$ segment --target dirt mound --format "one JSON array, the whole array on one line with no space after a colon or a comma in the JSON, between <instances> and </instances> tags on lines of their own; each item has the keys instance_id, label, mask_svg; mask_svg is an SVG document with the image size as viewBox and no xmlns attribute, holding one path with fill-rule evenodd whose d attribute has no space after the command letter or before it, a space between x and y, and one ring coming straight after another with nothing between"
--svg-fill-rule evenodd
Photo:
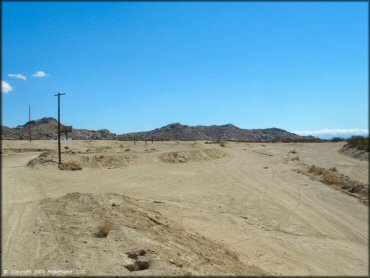
<instances>
[{"instance_id":1,"label":"dirt mound","mask_svg":"<svg viewBox=\"0 0 370 278\"><path fill-rule=\"evenodd\" d=\"M31 160L27 163L27 166L29 166L33 167L39 165L47 166L48 165L53 165L57 164L56 158L56 154L54 152L48 151L44 151L37 157Z\"/></svg>"},{"instance_id":2,"label":"dirt mound","mask_svg":"<svg viewBox=\"0 0 370 278\"><path fill-rule=\"evenodd\" d=\"M110 169L126 167L136 162L136 156L130 155L132 156L126 155L90 155L85 156L82 156L77 158L78 162L83 166L89 168L105 168Z\"/></svg>"},{"instance_id":3,"label":"dirt mound","mask_svg":"<svg viewBox=\"0 0 370 278\"><path fill-rule=\"evenodd\" d=\"M354 158L361 160L368 160L369 158L369 152L364 149L360 149L357 147L353 146L349 144L345 144L339 151L338 149L338 152Z\"/></svg>"},{"instance_id":4,"label":"dirt mound","mask_svg":"<svg viewBox=\"0 0 370 278\"><path fill-rule=\"evenodd\" d=\"M43 247L40 251L41 255L34 263L35 269L46 269L51 266L56 269L70 269L75 272L79 269L84 269L86 275L92 274L99 275L129 275L134 273L142 275L262 275L262 271L239 261L237 256L230 256L225 248L197 234L192 234L188 232L181 226L163 216L158 212L149 209L130 198L116 194L93 194L71 193L62 197L56 198L48 198L40 202L40 214L30 232L31 236L43 243Z\"/></svg>"},{"instance_id":5,"label":"dirt mound","mask_svg":"<svg viewBox=\"0 0 370 278\"><path fill-rule=\"evenodd\" d=\"M165 153L161 155L161 160L168 163L182 163L196 161L202 161L214 159L221 158L225 156L225 154L223 151L216 149L207 149L205 150L191 150L185 151L171 152Z\"/></svg>"},{"instance_id":6,"label":"dirt mound","mask_svg":"<svg viewBox=\"0 0 370 278\"><path fill-rule=\"evenodd\" d=\"M103 168L110 169L126 167L136 162L136 156L132 155L131 156L125 155L78 155L74 152L69 151L63 153L62 158L63 163L59 167L60 170L80 170L83 168ZM58 165L56 152L47 151L42 153L37 157L29 161L27 165L33 167L39 165L47 166L48 165Z\"/></svg>"}]
</instances>

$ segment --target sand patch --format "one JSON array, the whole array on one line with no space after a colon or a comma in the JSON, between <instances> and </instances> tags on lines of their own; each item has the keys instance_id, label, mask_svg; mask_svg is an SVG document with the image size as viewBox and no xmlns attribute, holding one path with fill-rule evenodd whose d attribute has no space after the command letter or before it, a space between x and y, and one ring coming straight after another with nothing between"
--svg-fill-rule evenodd
<instances>
[{"instance_id":1,"label":"sand patch","mask_svg":"<svg viewBox=\"0 0 370 278\"><path fill-rule=\"evenodd\" d=\"M171 152L165 153L161 155L161 159L163 162L172 163L182 163L198 161L203 161L221 158L227 155L223 151L216 149L207 149L205 150L193 150L183 151Z\"/></svg>"},{"instance_id":2,"label":"sand patch","mask_svg":"<svg viewBox=\"0 0 370 278\"><path fill-rule=\"evenodd\" d=\"M221 245L215 243L199 235L187 232L183 227L165 217L158 212L150 209L130 198L117 194L93 194L71 193L62 197L56 198L48 198L40 202L41 211L32 232L43 244L42 253L35 263L35 267L42 269L52 266L57 269L86 269L86 274L125 275L137 271L141 275L188 275L193 274L258 275L263 273L260 269L249 266L239 261L237 257L228 255L228 251ZM105 229L105 223L109 223L109 229Z\"/></svg>"}]
</instances>

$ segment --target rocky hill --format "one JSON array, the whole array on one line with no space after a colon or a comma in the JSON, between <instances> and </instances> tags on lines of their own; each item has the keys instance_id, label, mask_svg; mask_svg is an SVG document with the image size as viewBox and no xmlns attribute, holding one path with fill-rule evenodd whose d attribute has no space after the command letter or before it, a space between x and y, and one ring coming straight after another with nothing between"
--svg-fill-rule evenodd
<instances>
[{"instance_id":1,"label":"rocky hill","mask_svg":"<svg viewBox=\"0 0 370 278\"><path fill-rule=\"evenodd\" d=\"M132 139L141 140L150 139L157 140L213 140L236 141L291 141L309 139L316 139L313 137L307 137L288 132L284 130L276 128L260 129L242 129L230 124L225 125L199 126L193 126L183 125L179 123L174 123L149 131L139 132L117 135L106 129L97 130L79 129L73 129L73 132L69 133L67 137L77 140L84 140L88 139L97 140L134 140ZM30 122L32 129L32 139L57 139L57 119L46 117L39 120ZM2 126L2 139L28 140L29 121L25 124L12 128Z\"/></svg>"},{"instance_id":2,"label":"rocky hill","mask_svg":"<svg viewBox=\"0 0 370 278\"><path fill-rule=\"evenodd\" d=\"M151 131L131 133L120 135L117 137L121 140L131 140L135 138L138 140L145 140L146 137L150 141L152 137L155 140L214 140L237 141L279 141L294 140L313 139L315 138L300 136L278 128L258 129L241 129L231 124L216 126L218 125L206 126L189 126L178 123L174 123Z\"/></svg>"},{"instance_id":3,"label":"rocky hill","mask_svg":"<svg viewBox=\"0 0 370 278\"><path fill-rule=\"evenodd\" d=\"M29 136L29 124L31 124L32 132L32 139L38 140L53 139L57 139L57 130L58 123L56 119L49 117L45 117L39 120L28 122L24 125L20 125L14 128L10 128L2 125L2 131L1 135L2 139L28 140ZM73 129L74 132L68 133L68 137L77 140L89 139L104 140L108 139L112 140L116 139L116 134L110 132L109 130L105 129L94 131L96 130L78 129Z\"/></svg>"}]
</instances>

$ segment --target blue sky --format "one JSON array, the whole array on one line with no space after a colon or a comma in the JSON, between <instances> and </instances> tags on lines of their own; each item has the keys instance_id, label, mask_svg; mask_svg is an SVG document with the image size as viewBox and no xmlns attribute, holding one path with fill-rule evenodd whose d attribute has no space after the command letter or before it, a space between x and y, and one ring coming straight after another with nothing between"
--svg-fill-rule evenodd
<instances>
[{"instance_id":1,"label":"blue sky","mask_svg":"<svg viewBox=\"0 0 370 278\"><path fill-rule=\"evenodd\" d=\"M118 2L107 3L99 2L32 2L2 2L3 35L2 40L2 117L4 125L12 127L27 122L30 103L34 120L46 116L57 117L57 99L53 95L59 91L68 93L62 97L62 122L77 128L99 129L107 128L113 132L120 133L152 129L174 122L190 125L234 124L243 128L260 128L277 127L291 131L314 131L326 129L368 129L368 2L295 2L260 3L250 2L162 2L158 3Z\"/></svg>"}]
</instances>

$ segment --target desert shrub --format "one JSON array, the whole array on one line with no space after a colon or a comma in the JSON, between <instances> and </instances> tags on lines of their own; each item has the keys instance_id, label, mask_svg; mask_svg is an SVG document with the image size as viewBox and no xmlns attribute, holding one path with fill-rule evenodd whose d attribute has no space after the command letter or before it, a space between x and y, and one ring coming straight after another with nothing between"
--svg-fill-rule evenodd
<instances>
[{"instance_id":1,"label":"desert shrub","mask_svg":"<svg viewBox=\"0 0 370 278\"><path fill-rule=\"evenodd\" d=\"M334 185L343 185L343 182L334 175L330 173L325 173L323 176L323 181L329 184Z\"/></svg>"},{"instance_id":2,"label":"desert shrub","mask_svg":"<svg viewBox=\"0 0 370 278\"><path fill-rule=\"evenodd\" d=\"M368 153L369 151L369 138L367 137L368 138L361 136L352 136L351 138L347 139L347 141L350 146L358 148L360 150L366 150Z\"/></svg>"},{"instance_id":3,"label":"desert shrub","mask_svg":"<svg viewBox=\"0 0 370 278\"><path fill-rule=\"evenodd\" d=\"M323 169L314 165L311 165L309 169L308 170L309 173L312 173L316 175L320 175L324 173Z\"/></svg>"}]
</instances>

